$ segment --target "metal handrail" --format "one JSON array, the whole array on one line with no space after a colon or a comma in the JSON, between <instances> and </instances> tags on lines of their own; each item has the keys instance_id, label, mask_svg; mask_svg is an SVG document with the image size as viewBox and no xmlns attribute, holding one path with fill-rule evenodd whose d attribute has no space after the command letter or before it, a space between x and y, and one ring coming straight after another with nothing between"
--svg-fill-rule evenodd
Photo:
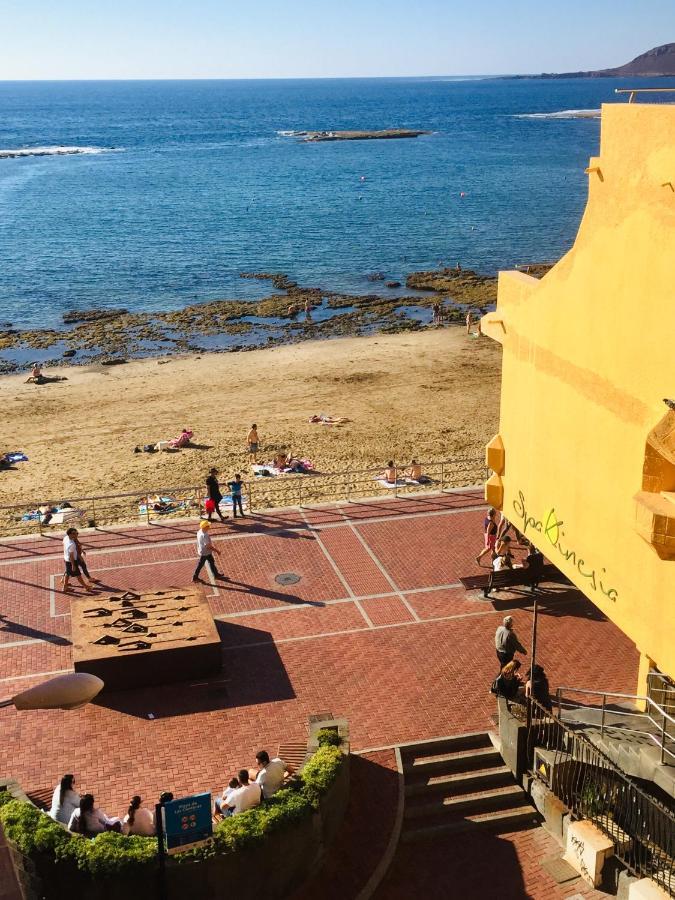
<instances>
[{"instance_id":1,"label":"metal handrail","mask_svg":"<svg viewBox=\"0 0 675 900\"><path fill-rule=\"evenodd\" d=\"M302 506L305 502L348 501L385 492L373 479L382 469L378 467L360 470L350 469L309 475L289 473L280 478L251 478L243 483L249 509L260 509L283 506ZM145 499L153 495L172 496L180 500L180 508L168 514L169 518L191 508L200 508L205 489L203 485L191 485L184 487L141 488L128 492L67 498L73 510L79 510L93 523L118 524L135 518L128 503L131 498ZM419 493L425 489L443 492L448 489L475 486L480 480L467 484L474 472L479 470L483 479L486 474L484 458L473 457L420 462L423 468L433 479L428 483L398 485L399 474L410 465L396 467L396 486L386 491L386 495L396 497ZM24 523L19 521L5 524L1 515L21 514L43 506L57 506L64 498L55 499L23 500L18 503L0 505L0 533L15 534L19 525L42 532L42 516ZM146 501L145 518L149 525L156 516ZM162 513L161 517L164 521L168 517Z\"/></svg>"},{"instance_id":2,"label":"metal handrail","mask_svg":"<svg viewBox=\"0 0 675 900\"><path fill-rule=\"evenodd\" d=\"M589 819L613 841L615 854L633 874L653 879L672 896L675 889L675 813L643 789L614 763L582 733L571 729L533 698L529 698L527 745L528 762L533 777L544 782L570 810L573 819ZM545 767L535 763L536 748L543 748L549 755L549 762Z\"/></svg>"},{"instance_id":3,"label":"metal handrail","mask_svg":"<svg viewBox=\"0 0 675 900\"><path fill-rule=\"evenodd\" d=\"M628 103L633 103L636 95L642 93L675 93L675 88L637 88L633 89L615 89L615 94L630 94Z\"/></svg>"},{"instance_id":4,"label":"metal handrail","mask_svg":"<svg viewBox=\"0 0 675 900\"><path fill-rule=\"evenodd\" d=\"M658 738L654 733L636 728L623 725L612 725L608 726L633 734L641 735L654 743L660 751L660 761L662 765L666 764L666 754L675 761L675 752L666 746L667 742L672 742L675 746L675 736L668 732L666 723L669 722L675 725L675 719L650 697L605 691L596 691L571 687L559 686L556 692L557 705L560 720L562 721L562 691L602 697L600 731L600 735L604 736L606 724L607 698L617 698L626 699L643 703L654 710L654 715L659 717L659 722L647 711L620 710L623 716L631 716L648 720L659 733ZM587 704L568 702L565 709L596 709L598 708Z\"/></svg>"}]
</instances>

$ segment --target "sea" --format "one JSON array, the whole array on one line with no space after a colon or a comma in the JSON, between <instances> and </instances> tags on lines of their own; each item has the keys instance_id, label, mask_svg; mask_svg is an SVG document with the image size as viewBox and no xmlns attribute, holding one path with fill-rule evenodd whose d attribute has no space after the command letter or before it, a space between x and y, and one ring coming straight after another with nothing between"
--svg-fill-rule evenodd
<instances>
[{"instance_id":1,"label":"sea","mask_svg":"<svg viewBox=\"0 0 675 900\"><path fill-rule=\"evenodd\" d=\"M17 328L59 327L65 311L111 307L150 312L219 299L256 298L270 293L270 284L241 279L241 272L282 272L303 285L363 293L373 288L366 276L377 271L402 282L408 272L457 264L486 273L515 265L557 260L572 244L586 200L588 157L598 152L601 103L626 102L614 89L631 85L616 79L533 80L478 78L61 82L0 82L0 324ZM431 134L404 140L304 143L294 131L395 128L428 130ZM657 79L655 86L675 86L675 80Z\"/></svg>"}]
</instances>

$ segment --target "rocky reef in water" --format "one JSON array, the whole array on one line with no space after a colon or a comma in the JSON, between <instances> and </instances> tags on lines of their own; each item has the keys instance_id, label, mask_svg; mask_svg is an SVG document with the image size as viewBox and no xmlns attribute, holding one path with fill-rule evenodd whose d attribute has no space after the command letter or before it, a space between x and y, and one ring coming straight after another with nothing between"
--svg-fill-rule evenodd
<instances>
[{"instance_id":1,"label":"rocky reef in water","mask_svg":"<svg viewBox=\"0 0 675 900\"><path fill-rule=\"evenodd\" d=\"M278 292L257 300L218 300L188 305L179 310L155 313L135 313L122 309L70 311L62 317L73 328L18 330L5 323L0 326L0 371L9 372L24 368L35 356L45 365L80 364L177 353L215 351L234 352L305 340L418 330L431 326L432 306L442 304L444 323L462 323L467 309L486 310L497 301L497 277L469 270L441 269L411 273L406 279L406 288L415 294L391 293L401 285L380 272L364 278L379 289L362 295L299 285L284 273L241 273L241 278L268 281ZM550 266L530 267L530 273L540 278ZM3 351L11 352L3 360Z\"/></svg>"}]
</instances>

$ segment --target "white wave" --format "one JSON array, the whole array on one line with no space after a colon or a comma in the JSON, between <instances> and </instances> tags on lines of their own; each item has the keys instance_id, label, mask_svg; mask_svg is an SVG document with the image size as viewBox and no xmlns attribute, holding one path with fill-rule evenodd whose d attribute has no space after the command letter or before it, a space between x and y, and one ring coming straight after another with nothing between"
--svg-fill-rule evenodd
<instances>
[{"instance_id":1,"label":"white wave","mask_svg":"<svg viewBox=\"0 0 675 900\"><path fill-rule=\"evenodd\" d=\"M601 110L597 109L573 109L555 112L543 113L519 114L514 116L515 118L530 119L599 119L601 116Z\"/></svg>"},{"instance_id":2,"label":"white wave","mask_svg":"<svg viewBox=\"0 0 675 900\"><path fill-rule=\"evenodd\" d=\"M284 130L280 130L275 133L280 136L285 136L292 137L303 136L307 134L307 131Z\"/></svg>"},{"instance_id":3,"label":"white wave","mask_svg":"<svg viewBox=\"0 0 675 900\"><path fill-rule=\"evenodd\" d=\"M87 146L46 146L42 147L33 147L0 149L0 159L29 157L36 156L68 155L83 154L98 154L108 152L115 152L114 148L106 148Z\"/></svg>"}]
</instances>

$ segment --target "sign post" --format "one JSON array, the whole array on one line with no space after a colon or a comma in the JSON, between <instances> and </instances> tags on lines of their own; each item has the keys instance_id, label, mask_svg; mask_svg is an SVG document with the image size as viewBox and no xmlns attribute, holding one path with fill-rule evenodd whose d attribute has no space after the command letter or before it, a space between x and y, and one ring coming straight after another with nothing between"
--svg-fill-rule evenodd
<instances>
[{"instance_id":1,"label":"sign post","mask_svg":"<svg viewBox=\"0 0 675 900\"><path fill-rule=\"evenodd\" d=\"M170 801L163 804L163 829L166 845L166 851L169 855L199 846L209 840L212 836L213 831L212 812L212 799L210 791Z\"/></svg>"}]
</instances>

